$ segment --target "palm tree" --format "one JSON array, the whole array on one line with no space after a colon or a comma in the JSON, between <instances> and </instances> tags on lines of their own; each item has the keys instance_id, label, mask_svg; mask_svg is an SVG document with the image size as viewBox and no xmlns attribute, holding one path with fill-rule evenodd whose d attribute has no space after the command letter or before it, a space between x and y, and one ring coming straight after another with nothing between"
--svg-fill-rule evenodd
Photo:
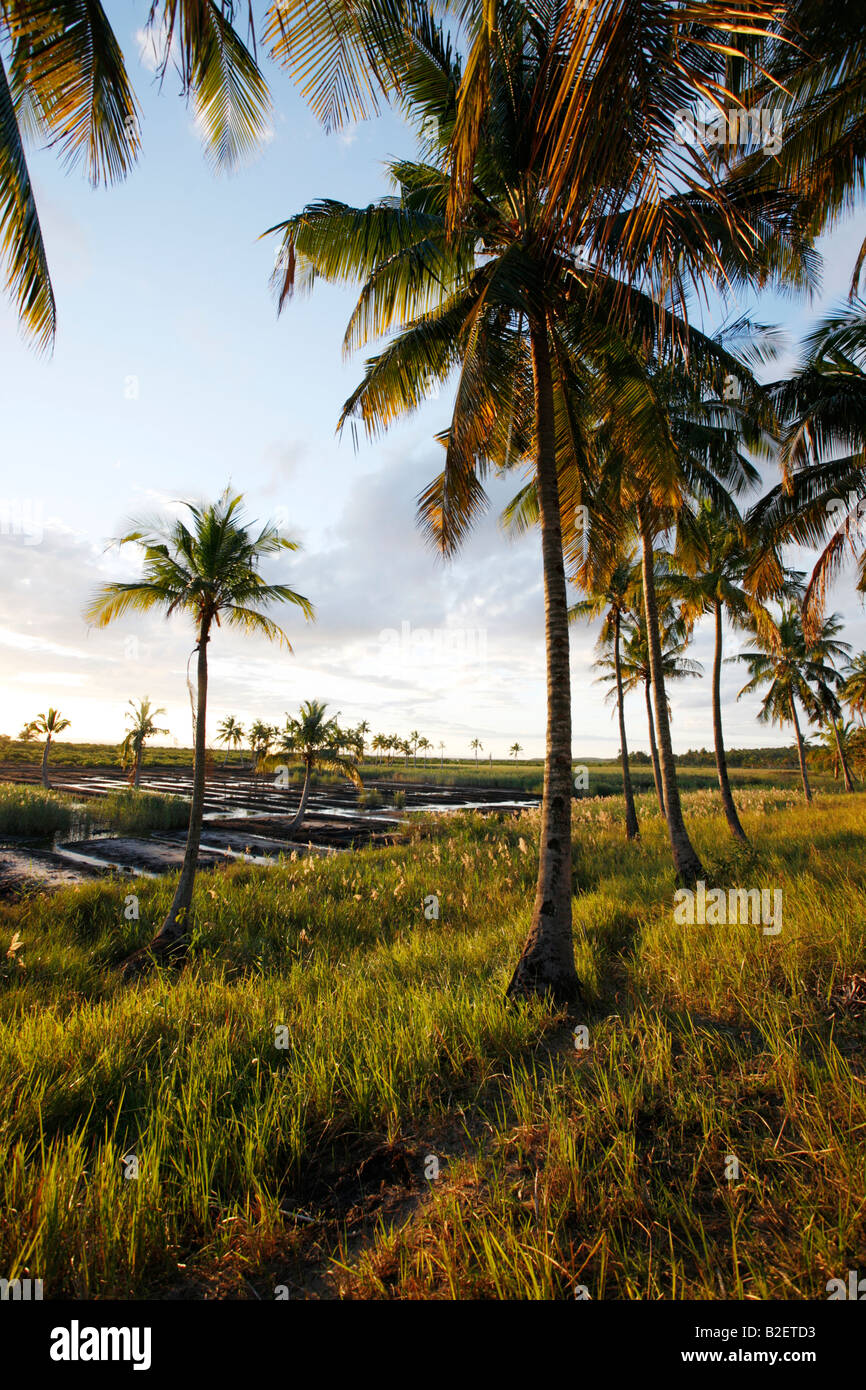
<instances>
[{"instance_id":1,"label":"palm tree","mask_svg":"<svg viewBox=\"0 0 866 1390\"><path fill-rule=\"evenodd\" d=\"M807 771L806 752L798 712L798 702L811 720L821 720L821 708L818 691L831 688L838 675L825 660L825 652L807 643L799 608L785 604L771 632L763 625L755 625L750 646L733 658L746 664L751 677L739 693L738 699L748 693L766 689L758 717L765 722L772 722L782 726L789 722L794 726L804 796L807 804L813 800Z\"/></svg>"},{"instance_id":2,"label":"palm tree","mask_svg":"<svg viewBox=\"0 0 866 1390\"><path fill-rule=\"evenodd\" d=\"M156 735L167 734L169 730L156 727L155 719L167 712L164 708L152 709L149 697L145 697L136 704L130 699L131 713L127 711L126 718L131 725L121 747L123 766L131 759L133 763L132 784L137 789L140 785L141 768L146 741Z\"/></svg>"},{"instance_id":3,"label":"palm tree","mask_svg":"<svg viewBox=\"0 0 866 1390\"><path fill-rule=\"evenodd\" d=\"M816 706L816 717L833 736L837 758L842 770L846 791L853 792L854 783L841 730L843 726L842 711L838 693L844 682L836 663L846 662L850 652L850 644L838 640L843 621L834 614L813 622L811 629L810 660L813 664L812 677Z\"/></svg>"},{"instance_id":4,"label":"palm tree","mask_svg":"<svg viewBox=\"0 0 866 1390\"><path fill-rule=\"evenodd\" d=\"M40 713L35 720L31 721L22 732L22 737L26 739L28 730L31 736L45 735L45 741L41 769L41 781L44 788L49 789L51 785L48 778L48 765L51 743L53 738L70 726L70 720L61 716L55 708L49 707L47 713Z\"/></svg>"},{"instance_id":5,"label":"palm tree","mask_svg":"<svg viewBox=\"0 0 866 1390\"><path fill-rule=\"evenodd\" d=\"M296 754L302 761L304 768L304 779L298 811L287 827L288 832L301 827L305 813L312 773L317 768L338 772L348 778L360 789L363 784L353 758L344 756L340 751L343 736L335 717L326 718L327 704L312 699L301 704L298 717L286 716L286 725L281 744L284 751Z\"/></svg>"},{"instance_id":6,"label":"palm tree","mask_svg":"<svg viewBox=\"0 0 866 1390\"><path fill-rule=\"evenodd\" d=\"M513 757L516 762L523 749L519 742L514 742L509 749L509 756Z\"/></svg>"},{"instance_id":7,"label":"palm tree","mask_svg":"<svg viewBox=\"0 0 866 1390\"><path fill-rule=\"evenodd\" d=\"M241 747L246 736L243 727L234 716L226 716L218 726L218 742L222 743L226 749L223 766L225 766L232 747L236 750Z\"/></svg>"},{"instance_id":8,"label":"palm tree","mask_svg":"<svg viewBox=\"0 0 866 1390\"><path fill-rule=\"evenodd\" d=\"M624 623L625 638L620 664L624 695L639 688L643 689L646 709L651 762L660 814L666 819L663 782L656 739L651 691L652 676L644 612L639 611ZM688 640L685 626L675 613L672 604L666 601L661 610L661 630L662 671L666 692L670 682L703 675L702 664L687 657ZM596 667L604 673L601 678L611 685L613 696L615 675L612 660L608 657L595 662ZM669 697L665 694L669 719L671 714Z\"/></svg>"},{"instance_id":9,"label":"palm tree","mask_svg":"<svg viewBox=\"0 0 866 1390\"><path fill-rule=\"evenodd\" d=\"M630 771L624 711L624 698L621 663L621 642L623 618L634 609L635 601L636 577L632 553L611 561L598 589L587 598L575 604L569 611L570 620L582 619L592 621L602 616L603 620L598 642L599 647L610 646L612 650L617 714L619 723L621 764L626 816L626 832L628 840L640 839L640 835Z\"/></svg>"},{"instance_id":10,"label":"palm tree","mask_svg":"<svg viewBox=\"0 0 866 1390\"><path fill-rule=\"evenodd\" d=\"M389 749L389 740L382 734L380 733L375 735L372 741L372 749L380 755Z\"/></svg>"},{"instance_id":11,"label":"palm tree","mask_svg":"<svg viewBox=\"0 0 866 1390\"><path fill-rule=\"evenodd\" d=\"M444 741L440 741L439 745L440 753L440 767L444 767L444 759L445 745Z\"/></svg>"},{"instance_id":12,"label":"palm tree","mask_svg":"<svg viewBox=\"0 0 866 1390\"><path fill-rule=\"evenodd\" d=\"M284 584L266 584L259 571L263 559L286 550L297 550L299 544L281 535L275 527L266 523L256 534L245 521L242 498L226 489L214 504L185 504L191 524L179 519L139 523L117 543L139 545L144 557L143 574L138 581L103 585L85 612L89 622L101 628L127 613L162 609L167 617L182 612L193 618L197 656L197 685L193 787L187 843L181 873L169 911L149 947L130 958L131 968L138 968L148 954L181 954L188 944L192 898L204 810L208 676L207 648L213 629L224 622L247 633L257 633L291 646L285 634L262 610L276 603L296 604L308 619L314 615L311 602Z\"/></svg>"},{"instance_id":13,"label":"palm tree","mask_svg":"<svg viewBox=\"0 0 866 1390\"><path fill-rule=\"evenodd\" d=\"M866 302L860 299L824 319L805 340L800 367L788 380L776 383L772 395L784 426L780 456L783 478L754 509L755 518L770 530L777 542L793 542L821 549L804 597L804 624L810 636L820 621L828 589L848 556L855 559L858 591L866 594L866 389Z\"/></svg>"},{"instance_id":14,"label":"palm tree","mask_svg":"<svg viewBox=\"0 0 866 1390\"><path fill-rule=\"evenodd\" d=\"M443 472L422 495L419 511L428 536L443 554L454 554L487 500L481 479L501 459L532 465L537 486L545 599L548 726L538 876L530 931L507 993L512 998L539 992L571 1000L578 991L571 926L571 709L567 599L563 537L575 485L558 471L558 444L565 437L574 462L585 463L592 445L562 396L586 378L588 362L606 359L609 338L639 318L649 337L665 313L660 302L705 270L741 279L785 271L792 283L804 280L796 255L797 225L777 226L779 205L770 203L760 235L751 233L753 204L741 216L730 200L722 204L705 186L706 163L675 143L675 114L690 91L702 91L710 68L722 75L735 24L724 21L726 46L701 24L699 46L683 61L680 37L690 22L677 12L677 62L662 48L646 63L646 33L625 23L630 42L615 42L608 77L619 71L620 97L609 106L597 81L575 86L574 43L584 50L589 21L576 36L569 25L575 6L554 1L552 7L465 7L461 17L487 35L483 52L472 45L466 71L427 7L414 7L389 29L392 41L381 49L374 4L339 8L337 55L328 40L331 11L304 18L296 9L281 31L272 28L277 56L295 64L301 42L313 100L329 112L343 100L330 81L348 59L360 13L365 43L357 81L369 82L371 54L387 52L404 109L423 131L423 160L390 165L398 196L358 209L331 200L315 203L271 230L282 234L284 273L275 278L281 306L299 283L360 281L363 287L344 340L349 350L388 333L388 345L367 363L364 380L345 404L341 421L360 420L373 438L460 368ZM582 103L589 123L578 149L567 145L565 161L583 160L577 183L562 178L562 129L552 117L565 90ZM702 869L684 828L676 787L666 797L677 868L688 878ZM665 776L674 780L666 720L658 713ZM656 177L676 164L677 176L660 205ZM645 183L647 131L653 131L652 189ZM683 164L695 164L688 199L681 194ZM670 6L652 6L670 40ZM641 65L641 82L621 81L634 61ZM612 277L626 266L635 270L626 282ZM587 155L604 150L603 166ZM590 258L575 254L579 238ZM328 49L328 77L319 64Z\"/></svg>"},{"instance_id":15,"label":"palm tree","mask_svg":"<svg viewBox=\"0 0 866 1390\"><path fill-rule=\"evenodd\" d=\"M362 719L357 726L355 731L357 736L358 742L359 758L363 761L365 753L365 743L366 737L370 730L370 725L368 721Z\"/></svg>"},{"instance_id":16,"label":"palm tree","mask_svg":"<svg viewBox=\"0 0 866 1390\"><path fill-rule=\"evenodd\" d=\"M417 752L420 742L421 737L417 729L410 732L408 741L413 758L413 765L417 765Z\"/></svg>"},{"instance_id":17,"label":"palm tree","mask_svg":"<svg viewBox=\"0 0 866 1390\"><path fill-rule=\"evenodd\" d=\"M418 743L418 747L424 754L425 768L427 763L427 755L429 750L434 746L430 740L423 736Z\"/></svg>"},{"instance_id":18,"label":"palm tree","mask_svg":"<svg viewBox=\"0 0 866 1390\"><path fill-rule=\"evenodd\" d=\"M834 781L838 780L841 771L847 792L853 791L855 779L850 767L850 761L857 744L852 741L857 732L854 724L829 713L826 724L819 738L826 750L826 754L832 766Z\"/></svg>"},{"instance_id":19,"label":"palm tree","mask_svg":"<svg viewBox=\"0 0 866 1390\"><path fill-rule=\"evenodd\" d=\"M671 572L670 579L680 599L682 616L690 627L702 616L711 614L714 624L714 652L712 686L712 708L715 757L720 793L727 824L732 835L746 845L748 840L739 818L730 785L722 726L721 675L723 656L723 620L726 613L733 625L742 627L753 621L771 628L772 622L766 610L748 590L744 582L751 558L748 534L739 518L721 516L708 499L704 499L695 512L686 507L679 516L674 563L682 567L682 573Z\"/></svg>"},{"instance_id":20,"label":"palm tree","mask_svg":"<svg viewBox=\"0 0 866 1390\"><path fill-rule=\"evenodd\" d=\"M6 264L6 285L26 332L43 348L52 344L55 328L55 302L25 146L28 135L56 150L66 166L81 164L93 185L121 180L136 162L141 146L137 104L118 42L101 4L81 4L74 0L4 0L0 15L0 255ZM254 58L234 26L234 6L188 0L152 0L145 25L163 78L170 65L179 72L182 93L193 98L197 124L214 164L233 169L270 131L268 90Z\"/></svg>"},{"instance_id":21,"label":"palm tree","mask_svg":"<svg viewBox=\"0 0 866 1390\"><path fill-rule=\"evenodd\" d=\"M479 751L483 751L483 745L479 739L475 738L470 743L469 747L475 751L475 756L476 768L478 764L478 755Z\"/></svg>"},{"instance_id":22,"label":"palm tree","mask_svg":"<svg viewBox=\"0 0 866 1390\"><path fill-rule=\"evenodd\" d=\"M853 658L844 674L845 680L840 692L841 697L848 705L852 712L860 718L861 727L866 728L866 650Z\"/></svg>"}]
</instances>

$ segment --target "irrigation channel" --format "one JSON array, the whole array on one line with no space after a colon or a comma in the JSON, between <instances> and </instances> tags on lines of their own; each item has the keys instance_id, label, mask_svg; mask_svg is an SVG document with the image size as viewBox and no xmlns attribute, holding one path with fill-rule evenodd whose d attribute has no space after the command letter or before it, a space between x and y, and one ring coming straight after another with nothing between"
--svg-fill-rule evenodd
<instances>
[{"instance_id":1,"label":"irrigation channel","mask_svg":"<svg viewBox=\"0 0 866 1390\"><path fill-rule=\"evenodd\" d=\"M474 809L484 812L522 809L538 804L537 796L496 788L462 788L380 779L365 779L365 794L377 793L376 809L360 804L358 791L349 783L318 785L310 790L302 827L289 831L301 795L298 776L286 787L278 786L272 773L257 778L248 770L216 767L209 775L198 863L203 870L231 860L268 865L289 854L333 854L366 844L391 843L411 813ZM51 788L74 797L80 808L71 829L39 839L6 834L0 842L0 895L16 894L27 887L58 887L113 873L158 875L179 869L184 855L186 829L128 836L115 833L100 818L100 798L128 787L126 775L115 769L60 766L51 769ZM192 770L156 768L142 771L141 790L190 798ZM39 786L39 767L0 763L0 780ZM394 805L398 793L406 804Z\"/></svg>"}]
</instances>

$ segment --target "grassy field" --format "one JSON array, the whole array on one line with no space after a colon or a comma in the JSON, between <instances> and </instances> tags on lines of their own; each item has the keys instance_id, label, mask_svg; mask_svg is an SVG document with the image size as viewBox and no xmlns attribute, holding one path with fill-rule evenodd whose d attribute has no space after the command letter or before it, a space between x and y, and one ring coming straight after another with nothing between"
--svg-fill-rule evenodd
<instances>
[{"instance_id":1,"label":"grassy field","mask_svg":"<svg viewBox=\"0 0 866 1390\"><path fill-rule=\"evenodd\" d=\"M38 837L69 830L78 821L88 817L94 829L107 828L122 834L182 828L189 822L189 802L182 797L125 789L83 803L70 794L15 784L0 784L0 834L9 836Z\"/></svg>"},{"instance_id":2,"label":"grassy field","mask_svg":"<svg viewBox=\"0 0 866 1390\"><path fill-rule=\"evenodd\" d=\"M664 830L648 796L640 798L643 841L627 846L615 797L576 807L575 936L587 1001L572 1018L539 1005L508 1009L501 998L529 919L536 862L538 812L490 819L468 813L416 825L405 845L330 858L287 861L272 872L236 865L199 878L195 944L186 970L123 986L111 964L148 938L170 900L170 881L101 882L0 906L0 1148L0 1268L45 1279L45 1296L188 1296L412 1298L571 1298L579 1285L593 1298L824 1297L825 1280L866 1264L866 1026L857 987L866 941L866 796L821 798L808 810L785 790L751 788L738 796L753 850L733 847L708 792L686 794L685 809L713 883L783 888L784 928L775 938L754 927L681 927L672 920L673 879ZM574 1026L586 1025L588 1047L575 1047ZM128 920L129 892L137 893L140 918ZM739 1179L726 1180L729 1154L740 1162Z\"/></svg>"}]
</instances>

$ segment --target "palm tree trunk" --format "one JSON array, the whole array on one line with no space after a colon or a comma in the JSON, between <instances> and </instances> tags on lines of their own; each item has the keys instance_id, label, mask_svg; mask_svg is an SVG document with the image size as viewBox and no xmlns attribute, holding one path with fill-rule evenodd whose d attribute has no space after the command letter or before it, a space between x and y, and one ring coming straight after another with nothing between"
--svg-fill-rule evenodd
<instances>
[{"instance_id":1,"label":"palm tree trunk","mask_svg":"<svg viewBox=\"0 0 866 1390\"><path fill-rule=\"evenodd\" d=\"M644 683L649 735L650 749L656 793L660 810L662 817L666 819L666 814L655 729L652 707L651 688L650 680L648 678Z\"/></svg>"},{"instance_id":2,"label":"palm tree trunk","mask_svg":"<svg viewBox=\"0 0 866 1390\"><path fill-rule=\"evenodd\" d=\"M189 944L191 907L202 827L206 777L206 728L208 671L207 660L210 621L204 618L200 628L198 645L195 738L192 797L188 833L181 873L170 909L159 930L147 948L133 954L124 965L135 969L149 954L170 955L176 959L182 958Z\"/></svg>"},{"instance_id":3,"label":"palm tree trunk","mask_svg":"<svg viewBox=\"0 0 866 1390\"><path fill-rule=\"evenodd\" d=\"M805 751L794 697L791 693L790 702L792 720L795 730L801 776L805 799L807 803L812 803L812 795L807 772Z\"/></svg>"},{"instance_id":4,"label":"palm tree trunk","mask_svg":"<svg viewBox=\"0 0 866 1390\"><path fill-rule=\"evenodd\" d=\"M854 792L854 785L848 762L842 745L837 722L833 718L832 723L839 763L841 767L846 791L850 792Z\"/></svg>"},{"instance_id":5,"label":"palm tree trunk","mask_svg":"<svg viewBox=\"0 0 866 1390\"><path fill-rule=\"evenodd\" d=\"M621 745L621 759L626 818L626 832L628 840L640 839L640 833L630 773L624 714L624 702L620 650L620 614L618 609L615 614L614 635L614 663L616 683L618 716Z\"/></svg>"},{"instance_id":6,"label":"palm tree trunk","mask_svg":"<svg viewBox=\"0 0 866 1390\"><path fill-rule=\"evenodd\" d=\"M51 741L51 734L46 735L46 741L43 754L41 769L41 782L44 789L50 789L50 784L48 776L48 764Z\"/></svg>"},{"instance_id":7,"label":"palm tree trunk","mask_svg":"<svg viewBox=\"0 0 866 1390\"><path fill-rule=\"evenodd\" d=\"M723 737L722 716L720 694L723 636L723 618L721 602L716 601L714 610L715 624L715 641L712 688L713 723L716 764L722 803L728 826L733 836L745 844L749 843L738 816L730 785Z\"/></svg>"},{"instance_id":8,"label":"palm tree trunk","mask_svg":"<svg viewBox=\"0 0 866 1390\"><path fill-rule=\"evenodd\" d=\"M571 910L572 884L571 822L572 785L571 714L568 611L556 459L553 388L546 317L533 315L530 324L538 448L537 485L541 526L545 605L547 688L547 735L540 835L539 867L533 916L523 952L507 989L508 998L550 994L557 1002L570 1002L579 994L580 984L575 970Z\"/></svg>"},{"instance_id":9,"label":"palm tree trunk","mask_svg":"<svg viewBox=\"0 0 866 1390\"><path fill-rule=\"evenodd\" d=\"M135 760L133 784L134 788L139 788L140 784L142 757L142 750L138 750Z\"/></svg>"},{"instance_id":10,"label":"palm tree trunk","mask_svg":"<svg viewBox=\"0 0 866 1390\"><path fill-rule=\"evenodd\" d=\"M288 832L297 829L302 823L305 812L311 778L311 762L305 762L305 774L300 803L297 813L287 827Z\"/></svg>"},{"instance_id":11,"label":"palm tree trunk","mask_svg":"<svg viewBox=\"0 0 866 1390\"><path fill-rule=\"evenodd\" d=\"M667 821L675 869L684 884L691 885L704 876L703 866L691 842L683 819L671 738L664 678L654 572L653 538L645 501L641 500L638 505L642 547L642 570L648 647L653 687L660 762Z\"/></svg>"}]
</instances>

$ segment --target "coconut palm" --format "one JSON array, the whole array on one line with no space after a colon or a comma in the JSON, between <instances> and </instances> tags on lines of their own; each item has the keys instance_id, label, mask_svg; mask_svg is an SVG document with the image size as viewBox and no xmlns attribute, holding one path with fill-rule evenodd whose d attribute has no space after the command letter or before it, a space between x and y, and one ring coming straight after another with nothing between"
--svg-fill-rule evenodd
<instances>
[{"instance_id":1,"label":"coconut palm","mask_svg":"<svg viewBox=\"0 0 866 1390\"><path fill-rule=\"evenodd\" d=\"M362 781L353 758L342 755L343 737L336 716L327 718L327 704L314 700L301 703L298 717L286 716L286 726L281 738L282 750L299 756L304 768L304 778L300 802L297 812L286 828L290 832L300 827L304 818L312 774L316 768L337 772L351 780L358 788L362 788Z\"/></svg>"},{"instance_id":2,"label":"coconut palm","mask_svg":"<svg viewBox=\"0 0 866 1390\"><path fill-rule=\"evenodd\" d=\"M851 770L852 755L856 749L856 725L833 714L829 714L825 726L818 736L826 751L826 756L832 767L834 781L838 781L841 772L847 792L854 791L855 776Z\"/></svg>"},{"instance_id":3,"label":"coconut palm","mask_svg":"<svg viewBox=\"0 0 866 1390\"><path fill-rule=\"evenodd\" d=\"M763 721L784 725L790 722L794 728L804 796L807 803L813 800L808 774L805 747L798 710L799 704L811 721L821 722L822 712L820 696L823 691L831 690L839 675L827 661L828 649L836 645L831 636L817 648L806 641L800 608L785 604L771 631L763 624L755 629L749 646L732 659L747 664L751 677L739 692L738 699L749 693L765 690L758 717Z\"/></svg>"},{"instance_id":4,"label":"coconut palm","mask_svg":"<svg viewBox=\"0 0 866 1390\"><path fill-rule=\"evenodd\" d=\"M232 747L236 750L242 746L246 736L243 728L239 721L233 716L226 716L218 726L218 742L222 743L226 749L223 766L225 766Z\"/></svg>"},{"instance_id":5,"label":"coconut palm","mask_svg":"<svg viewBox=\"0 0 866 1390\"><path fill-rule=\"evenodd\" d=\"M624 618L634 610L639 583L639 577L635 570L633 554L629 553L621 558L614 556L596 591L586 598L573 605L569 612L570 621L603 619L598 641L599 648L610 646L612 653L617 715L619 724L621 764L626 817L626 834L628 840L640 839L640 831L635 805L629 762L624 709L624 696L621 663L621 641Z\"/></svg>"},{"instance_id":6,"label":"coconut palm","mask_svg":"<svg viewBox=\"0 0 866 1390\"><path fill-rule=\"evenodd\" d=\"M646 708L651 762L657 799L661 815L665 817L664 788L656 740L651 691L652 676L644 613L639 611L624 621L624 638L620 667L624 695L639 688L643 689ZM661 615L662 629L661 636L662 670L666 692L671 682L701 676L703 672L701 663L687 657L688 640L685 624L676 615L672 604L665 603ZM594 664L602 673L601 679L611 685L611 699L615 698L615 673L611 656L604 656ZM666 694L669 718L671 717L670 700Z\"/></svg>"},{"instance_id":7,"label":"coconut palm","mask_svg":"<svg viewBox=\"0 0 866 1390\"><path fill-rule=\"evenodd\" d=\"M445 745L444 741L440 741L439 745L440 753L440 766L444 768L444 759Z\"/></svg>"},{"instance_id":8,"label":"coconut palm","mask_svg":"<svg viewBox=\"0 0 866 1390\"><path fill-rule=\"evenodd\" d=\"M127 712L126 717L131 726L121 746L121 752L124 768L131 759L133 766L131 776L132 785L137 789L140 785L140 779L145 745L147 740L157 735L168 734L168 729L156 727L156 718L167 713L164 708L152 709L149 697L144 697L137 704L130 699L131 712Z\"/></svg>"},{"instance_id":9,"label":"coconut palm","mask_svg":"<svg viewBox=\"0 0 866 1390\"><path fill-rule=\"evenodd\" d=\"M373 750L381 756L384 753L389 750L389 743L387 737L380 733L374 736L371 746Z\"/></svg>"},{"instance_id":10,"label":"coconut palm","mask_svg":"<svg viewBox=\"0 0 866 1390\"><path fill-rule=\"evenodd\" d=\"M848 556L855 562L857 590L866 594L866 301L859 299L825 318L805 339L800 366L790 378L773 387L775 405L784 427L780 457L784 479L754 508L754 517L772 532L777 542L794 542L821 550L805 594L804 617L807 632L815 634L829 589Z\"/></svg>"},{"instance_id":11,"label":"coconut palm","mask_svg":"<svg viewBox=\"0 0 866 1390\"><path fill-rule=\"evenodd\" d=\"M48 776L48 764L51 744L53 738L70 726L71 721L63 716L54 707L49 707L47 713L40 713L35 720L31 721L22 733L22 737L26 738L28 729L33 737L45 736L45 743L43 753L41 769L41 781L44 788L51 788Z\"/></svg>"},{"instance_id":12,"label":"coconut palm","mask_svg":"<svg viewBox=\"0 0 866 1390\"><path fill-rule=\"evenodd\" d=\"M190 616L194 626L197 661L193 787L187 843L180 877L167 915L147 950L130 958L130 969L143 964L147 955L181 954L188 944L192 898L204 810L208 676L207 650L214 628L226 624L249 634L260 634L291 647L284 631L262 610L278 603L292 603L309 619L314 615L311 602L284 584L268 584L260 574L262 560L299 546L268 523L255 531L244 516L242 496L226 489L214 504L184 504L190 519L150 520L137 524L117 543L137 545L143 553L143 574L137 581L103 585L86 610L88 621L100 628L129 613L161 609L167 617L179 612Z\"/></svg>"},{"instance_id":13,"label":"coconut palm","mask_svg":"<svg viewBox=\"0 0 866 1390\"><path fill-rule=\"evenodd\" d=\"M417 751L421 740L421 736L417 730L412 730L409 735L408 741L413 758L413 764L417 766Z\"/></svg>"},{"instance_id":14,"label":"coconut palm","mask_svg":"<svg viewBox=\"0 0 866 1390\"><path fill-rule=\"evenodd\" d=\"M513 757L516 762L523 749L519 742L514 742L509 749L509 756Z\"/></svg>"},{"instance_id":15,"label":"coconut palm","mask_svg":"<svg viewBox=\"0 0 866 1390\"><path fill-rule=\"evenodd\" d=\"M853 658L844 673L844 683L840 691L840 696L855 715L859 718L862 728L866 728L866 650Z\"/></svg>"},{"instance_id":16,"label":"coconut palm","mask_svg":"<svg viewBox=\"0 0 866 1390\"><path fill-rule=\"evenodd\" d=\"M370 730L370 725L368 721L362 719L357 726L355 731L358 739L358 751L359 758L363 760L365 752L365 745L366 737Z\"/></svg>"},{"instance_id":17,"label":"coconut palm","mask_svg":"<svg viewBox=\"0 0 866 1390\"><path fill-rule=\"evenodd\" d=\"M478 755L479 751L483 751L483 745L479 739L475 738L470 743L470 749L474 750L476 766L478 765Z\"/></svg>"},{"instance_id":18,"label":"coconut palm","mask_svg":"<svg viewBox=\"0 0 866 1390\"><path fill-rule=\"evenodd\" d=\"M740 821L730 786L722 725L721 682L724 618L741 629L751 621L772 628L772 620L764 607L747 588L745 582L751 559L750 537L738 516L721 516L706 497L695 510L685 507L678 518L677 538L670 581L679 597L681 615L690 626L705 615L711 615L714 625L714 651L712 685L712 707L715 759L722 805L730 833L744 844L749 842Z\"/></svg>"},{"instance_id":19,"label":"coconut palm","mask_svg":"<svg viewBox=\"0 0 866 1390\"><path fill-rule=\"evenodd\" d=\"M34 137L57 152L66 166L81 165L93 185L120 181L134 165L141 147L138 108L118 41L101 4L71 0L4 0L0 8L0 257L5 264L7 290L16 306L24 329L43 348L52 342L55 329L55 303L35 195L25 152L26 139ZM269 104L266 86L254 58L234 26L234 6L197 0L151 0L145 27L154 48L161 78L170 67L180 75L181 91L193 100L197 127L215 164L232 169L269 133Z\"/></svg>"},{"instance_id":20,"label":"coconut palm","mask_svg":"<svg viewBox=\"0 0 866 1390\"><path fill-rule=\"evenodd\" d=\"M711 270L737 280L781 270L802 284L795 225L776 227L779 204L770 204L760 234L740 235L755 218L752 206L739 224L730 208L723 214L697 178L686 199L679 184L662 207L653 181L650 234L636 236L634 200L646 196L646 132L661 142L649 163L658 175L689 83L690 62L706 78L707 64L725 62L704 25L700 44L678 56L674 106L670 54L645 68L646 86L625 84L616 112L593 98L592 147L604 128L618 154L599 183L600 166L588 160L577 185L561 178L561 131L548 115L566 86L577 96L567 4L495 6L497 23L484 57L481 87L424 6L400 20L393 67L404 110L422 132L422 161L395 161L389 168L398 195L360 209L321 200L271 229L282 236L283 269L275 281L281 306L296 288L320 279L363 286L344 339L348 351L388 333L388 345L367 363L364 380L344 406L342 422L360 420L371 438L416 406L459 368L459 382L449 428L444 432L445 468L421 496L419 517L441 553L454 554L487 501L482 481L490 465L531 465L537 485L545 601L548 725L538 876L530 931L508 991L511 998L539 992L570 1000L578 991L571 926L571 711L567 601L563 537L576 495L574 481L556 467L562 439L580 466L592 445L570 405L592 361L607 360L609 337L640 321L642 342L667 315L661 305L673 283ZM702 870L682 821L676 788L668 796L670 832L678 869L687 878ZM455 177L455 149L464 145L467 82L478 102L470 119L476 134L471 178ZM322 9L308 34L308 61L316 68L328 22ZM590 264L576 252L575 208L590 251ZM632 58L644 71L644 42L623 18L635 47ZM674 779L662 718L658 716L665 776ZM341 6L338 28L350 46L353 20ZM371 6L363 5L367 61L378 40L365 29ZM285 32L297 35L306 22L294 9ZM463 11L486 29L492 10ZM670 38L670 8L659 4L660 24ZM660 263L675 244L677 265L667 272ZM676 146L679 172L694 156ZM612 278L634 261L631 283ZM283 58L298 51L279 39Z\"/></svg>"}]
</instances>

